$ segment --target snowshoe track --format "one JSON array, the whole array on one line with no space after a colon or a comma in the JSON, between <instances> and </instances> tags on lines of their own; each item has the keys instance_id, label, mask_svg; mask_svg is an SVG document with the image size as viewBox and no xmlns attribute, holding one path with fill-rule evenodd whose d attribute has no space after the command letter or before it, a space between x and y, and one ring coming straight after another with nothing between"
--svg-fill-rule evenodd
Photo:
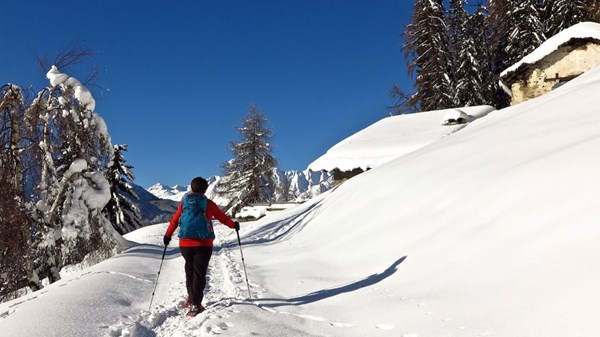
<instances>
[{"instance_id":1,"label":"snowshoe track","mask_svg":"<svg viewBox=\"0 0 600 337\"><path fill-rule=\"evenodd\" d=\"M187 309L183 308L185 300L187 294L183 272L183 257L177 259L180 266L182 281L162 286L168 287L169 300L159 303L149 311L143 310L138 317L123 317L121 321L110 328L109 337L168 337L211 336L225 333L233 324L228 320L233 312L232 304L245 302L246 290L245 279L239 265L233 258L235 251L231 249L215 249L209 265L204 302L206 310L195 317L186 317Z\"/></svg>"}]
</instances>

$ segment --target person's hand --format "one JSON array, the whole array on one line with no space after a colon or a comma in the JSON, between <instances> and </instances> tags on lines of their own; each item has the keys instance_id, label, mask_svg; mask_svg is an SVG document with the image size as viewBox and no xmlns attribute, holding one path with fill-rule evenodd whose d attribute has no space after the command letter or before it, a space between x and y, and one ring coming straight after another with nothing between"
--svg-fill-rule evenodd
<instances>
[{"instance_id":1,"label":"person's hand","mask_svg":"<svg viewBox=\"0 0 600 337\"><path fill-rule=\"evenodd\" d=\"M168 246L171 240L171 238L165 235L163 238L164 245L167 246Z\"/></svg>"},{"instance_id":2,"label":"person's hand","mask_svg":"<svg viewBox=\"0 0 600 337\"><path fill-rule=\"evenodd\" d=\"M240 227L240 225L238 221L235 221L234 224L234 229L238 231L239 231Z\"/></svg>"}]
</instances>

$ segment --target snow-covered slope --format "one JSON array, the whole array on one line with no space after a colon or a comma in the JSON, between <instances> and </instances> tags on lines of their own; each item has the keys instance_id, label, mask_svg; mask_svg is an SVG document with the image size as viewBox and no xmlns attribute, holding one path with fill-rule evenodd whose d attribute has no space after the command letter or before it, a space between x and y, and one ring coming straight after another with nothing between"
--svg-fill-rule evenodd
<instances>
[{"instance_id":1,"label":"snow-covered slope","mask_svg":"<svg viewBox=\"0 0 600 337\"><path fill-rule=\"evenodd\" d=\"M423 112L414 114L402 115L385 118L339 142L331 148L323 155L310 164L308 168L314 171L325 170L329 171L337 168L343 171L347 171L356 168L361 168L365 170L376 167L384 163L441 139L465 127L465 125L443 125L449 115L460 111L469 116L470 121L483 117L495 109L490 106L478 106Z\"/></svg>"},{"instance_id":2,"label":"snow-covered slope","mask_svg":"<svg viewBox=\"0 0 600 337\"><path fill-rule=\"evenodd\" d=\"M0 305L0 329L3 337L20 336L129 336L355 336L452 337L475 336L532 337L599 336L600 288L600 225L600 174L600 68L594 69L545 96L489 114L459 131L353 178L338 187L293 208L269 215L256 222L242 224L243 251L251 287L249 300L235 232L217 225L217 240L208 280L206 313L189 320L179 308L185 297L182 259L175 247L168 248L152 309L147 311L163 250L160 241L166 225L148 227L134 233L136 241L147 243L87 270L72 275L42 291Z\"/></svg>"}]
</instances>

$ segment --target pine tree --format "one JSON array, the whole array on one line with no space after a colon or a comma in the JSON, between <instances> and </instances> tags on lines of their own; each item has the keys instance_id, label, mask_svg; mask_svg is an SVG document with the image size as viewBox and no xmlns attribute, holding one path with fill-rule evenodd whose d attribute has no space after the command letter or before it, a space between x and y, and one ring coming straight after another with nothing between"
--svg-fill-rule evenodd
<instances>
[{"instance_id":1,"label":"pine tree","mask_svg":"<svg viewBox=\"0 0 600 337\"><path fill-rule=\"evenodd\" d=\"M591 14L588 10L593 2L598 2L595 0L545 0L546 34L549 37L553 36L563 30L575 24L586 21L593 21L593 18Z\"/></svg>"},{"instance_id":2,"label":"pine tree","mask_svg":"<svg viewBox=\"0 0 600 337\"><path fill-rule=\"evenodd\" d=\"M484 74L490 70L485 68L487 64L485 61L486 56L480 46L483 41L481 35L481 26L478 26L479 22L477 14L471 15L465 10L466 0L450 0L448 20L450 42L450 46L452 54L452 78L454 78L453 101L453 105L457 107L470 106L492 103L485 98L484 81Z\"/></svg>"},{"instance_id":3,"label":"pine tree","mask_svg":"<svg viewBox=\"0 0 600 337\"><path fill-rule=\"evenodd\" d=\"M508 32L509 42L506 48L507 54L507 62L511 65L517 62L525 56L530 53L538 47L546 40L544 24L542 22L543 15L540 1L536 0L520 0L515 2L514 8L509 13L509 21L512 25Z\"/></svg>"},{"instance_id":4,"label":"pine tree","mask_svg":"<svg viewBox=\"0 0 600 337\"><path fill-rule=\"evenodd\" d=\"M490 50L490 31L486 26L486 21L489 14L487 7L484 6L482 1L477 1L475 12L471 16L469 20L469 33L473 38L476 57L479 63L481 86L478 91L478 95L483 99L476 104L488 104L496 107L496 93L500 91L498 75L494 73L493 60Z\"/></svg>"},{"instance_id":5,"label":"pine tree","mask_svg":"<svg viewBox=\"0 0 600 337\"><path fill-rule=\"evenodd\" d=\"M135 193L131 184L135 178L132 171L133 166L126 164L126 160L123 153L127 151L127 145L114 145L114 157L107 169L106 174L106 178L110 184L111 188L111 198L105 208L108 218L116 230L121 234L125 234L138 228L142 227L139 210L131 201L139 199Z\"/></svg>"},{"instance_id":6,"label":"pine tree","mask_svg":"<svg viewBox=\"0 0 600 337\"><path fill-rule=\"evenodd\" d=\"M269 201L273 196L275 187L273 173L274 169L277 165L277 161L273 155L270 141L273 135L272 130L266 127L267 119L256 106L251 106L246 117L242 122L241 127L237 128L241 138L239 142L231 142L229 149L235 157L223 165L223 177L219 182L215 189L218 193L227 197L231 200L227 212L234 215L242 206L254 203Z\"/></svg>"},{"instance_id":7,"label":"pine tree","mask_svg":"<svg viewBox=\"0 0 600 337\"><path fill-rule=\"evenodd\" d=\"M588 8L587 13L587 15L589 19L589 21L596 22L600 22L600 0L589 0L592 2Z\"/></svg>"},{"instance_id":8,"label":"pine tree","mask_svg":"<svg viewBox=\"0 0 600 337\"><path fill-rule=\"evenodd\" d=\"M409 103L414 106L420 106L420 110L434 110L448 108L453 106L453 97L452 90L454 86L451 70L451 57L447 32L446 15L442 0L417 0L413 8L412 22L406 28L404 35L405 42L403 49L409 61L409 72L416 74L414 86L416 92L411 98Z\"/></svg>"},{"instance_id":9,"label":"pine tree","mask_svg":"<svg viewBox=\"0 0 600 337\"><path fill-rule=\"evenodd\" d=\"M489 39L490 65L495 78L499 78L500 73L513 64L514 58L510 59L507 47L511 42L509 35L512 25L510 14L514 6L514 0L489 0L489 13L485 27L490 33ZM494 106L499 109L508 106L510 102L510 97L498 86L494 93Z\"/></svg>"}]
</instances>

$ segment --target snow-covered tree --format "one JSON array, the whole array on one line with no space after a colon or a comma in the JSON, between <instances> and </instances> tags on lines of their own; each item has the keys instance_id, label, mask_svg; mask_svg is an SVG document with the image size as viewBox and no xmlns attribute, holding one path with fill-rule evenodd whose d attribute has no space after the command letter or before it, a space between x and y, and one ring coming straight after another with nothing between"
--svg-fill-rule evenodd
<instances>
[{"instance_id":1,"label":"snow-covered tree","mask_svg":"<svg viewBox=\"0 0 600 337\"><path fill-rule=\"evenodd\" d=\"M273 169L277 166L277 161L272 153L273 151L270 141L273 135L272 129L267 128L267 119L256 106L251 106L246 117L241 123L241 127L237 128L241 139L237 142L231 142L229 149L234 157L223 165L223 177L215 188L216 192L229 198L231 201L228 207L228 213L233 214L243 206L252 203L269 201L273 197L274 185Z\"/></svg>"},{"instance_id":2,"label":"snow-covered tree","mask_svg":"<svg viewBox=\"0 0 600 337\"><path fill-rule=\"evenodd\" d=\"M514 7L509 13L509 21L513 24L508 32L509 36L509 43L506 48L508 57L507 62L512 65L541 45L546 40L544 23L542 21L543 17L542 10L541 1L537 0L520 0L515 2Z\"/></svg>"},{"instance_id":3,"label":"snow-covered tree","mask_svg":"<svg viewBox=\"0 0 600 337\"><path fill-rule=\"evenodd\" d=\"M15 85L9 84L0 87L0 184L2 191L0 199L0 296L3 297L12 290L27 285L27 279L33 279L34 271L33 256L31 242L30 219L26 212L24 200L25 183L24 172L27 172L28 163L23 161L25 147L28 144L25 125L25 106L21 88Z\"/></svg>"},{"instance_id":4,"label":"snow-covered tree","mask_svg":"<svg viewBox=\"0 0 600 337\"><path fill-rule=\"evenodd\" d=\"M588 8L588 16L590 21L596 22L600 22L600 0L593 0L589 7Z\"/></svg>"},{"instance_id":5,"label":"snow-covered tree","mask_svg":"<svg viewBox=\"0 0 600 337\"><path fill-rule=\"evenodd\" d=\"M465 8L467 0L450 0L448 14L449 39L452 57L452 75L454 88L453 91L453 105L457 107L468 106L472 106L491 103L488 97L485 97L485 74L491 70L487 68L486 55L482 46L485 41L484 36L485 32L479 24L480 12L470 15Z\"/></svg>"},{"instance_id":6,"label":"snow-covered tree","mask_svg":"<svg viewBox=\"0 0 600 337\"><path fill-rule=\"evenodd\" d=\"M548 38L573 25L581 22L594 20L589 10L588 10L596 0L545 0L546 34Z\"/></svg>"},{"instance_id":7,"label":"snow-covered tree","mask_svg":"<svg viewBox=\"0 0 600 337\"><path fill-rule=\"evenodd\" d=\"M479 65L480 70L479 74L481 82L481 86L477 91L477 95L481 97L481 101L477 100L472 104L489 104L493 106L502 106L496 104L496 92L502 91L499 86L499 81L498 74L494 74L493 59L490 50L490 31L486 26L486 20L489 13L487 8L482 1L477 1L474 13L470 16L469 23L469 33L473 36L475 52Z\"/></svg>"},{"instance_id":8,"label":"snow-covered tree","mask_svg":"<svg viewBox=\"0 0 600 337\"><path fill-rule=\"evenodd\" d=\"M443 0L417 0L413 8L412 22L408 24L404 33L404 44L403 49L409 62L409 71L416 75L414 84L415 92L409 103L414 106L420 105L421 110L434 110L453 107L453 81L451 71L451 59L450 46L447 33L446 15Z\"/></svg>"},{"instance_id":9,"label":"snow-covered tree","mask_svg":"<svg viewBox=\"0 0 600 337\"><path fill-rule=\"evenodd\" d=\"M56 67L52 67L47 75L51 85L41 90L30 102L25 102L19 88L13 85L7 85L0 88L0 154L0 182L4 188L0 198L1 237L0 252L2 271L0 275L0 296L5 296L18 288L29 286L33 291L42 287L42 279L46 278L52 283L60 278L59 271L63 266L87 260L96 261L113 253L122 239L101 212L111 197L110 186L104 175L113 153L106 125L101 117L93 111L95 102L89 90L76 79L60 72Z\"/></svg>"},{"instance_id":10,"label":"snow-covered tree","mask_svg":"<svg viewBox=\"0 0 600 337\"><path fill-rule=\"evenodd\" d=\"M514 0L490 0L488 9L489 11L486 22L485 29L489 31L489 42L490 64L493 74L498 77L500 73L511 65L507 47L511 42L509 35L513 24L510 20L510 14L514 5ZM494 93L494 105L498 108L502 108L508 106L510 102L510 97L498 86Z\"/></svg>"},{"instance_id":11,"label":"snow-covered tree","mask_svg":"<svg viewBox=\"0 0 600 337\"><path fill-rule=\"evenodd\" d=\"M41 143L44 148L46 161L45 166L52 167L54 177L43 183L48 189L42 192L37 207L41 212L40 221L44 225L41 246L46 256L45 273L52 281L59 278L58 270L64 265L81 262L86 255L92 252L107 256L115 246L115 239L112 235L112 228L107 228L107 222L101 211L110 198L110 189L103 173L110 159L113 155L113 150L104 120L94 112L95 101L88 89L75 78L61 72L54 66L48 71L47 76L50 81L50 87L44 90L48 93L46 114L43 118L45 133L51 135Z\"/></svg>"},{"instance_id":12,"label":"snow-covered tree","mask_svg":"<svg viewBox=\"0 0 600 337\"><path fill-rule=\"evenodd\" d=\"M106 177L109 182L111 191L111 198L105 208L108 217L114 228L121 234L125 234L138 228L142 227L139 210L132 202L132 199L137 201L138 197L133 190L132 182L135 178L132 170L133 166L126 164L126 160L123 153L127 151L127 145L114 145L114 157L108 167L106 173Z\"/></svg>"}]
</instances>

